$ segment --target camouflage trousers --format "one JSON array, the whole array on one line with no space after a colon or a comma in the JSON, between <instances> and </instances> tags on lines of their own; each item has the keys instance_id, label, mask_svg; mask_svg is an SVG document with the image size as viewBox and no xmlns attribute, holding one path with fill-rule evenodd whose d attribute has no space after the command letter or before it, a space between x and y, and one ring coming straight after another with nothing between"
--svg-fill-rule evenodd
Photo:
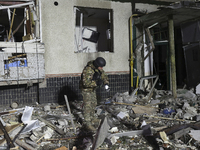
<instances>
[{"instance_id":1,"label":"camouflage trousers","mask_svg":"<svg viewBox=\"0 0 200 150\"><path fill-rule=\"evenodd\" d=\"M94 91L90 92L82 91L83 101L83 113L84 119L86 124L91 123L92 119L93 120L95 112L95 107L96 109L97 103L96 92Z\"/></svg>"}]
</instances>

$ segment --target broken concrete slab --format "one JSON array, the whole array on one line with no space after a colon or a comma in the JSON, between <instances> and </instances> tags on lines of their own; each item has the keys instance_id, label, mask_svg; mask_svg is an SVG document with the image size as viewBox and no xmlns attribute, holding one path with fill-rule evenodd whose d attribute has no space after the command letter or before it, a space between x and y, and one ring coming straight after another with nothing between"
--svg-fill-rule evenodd
<instances>
[{"instance_id":1,"label":"broken concrete slab","mask_svg":"<svg viewBox=\"0 0 200 150\"><path fill-rule=\"evenodd\" d=\"M95 139L91 150L96 150L104 141L107 136L108 132L108 131L110 127L108 123L107 117L105 117L101 122L97 131Z\"/></svg>"},{"instance_id":2,"label":"broken concrete slab","mask_svg":"<svg viewBox=\"0 0 200 150\"><path fill-rule=\"evenodd\" d=\"M193 129L189 127L178 131L174 133L173 134L173 139L177 139L184 135L188 133L192 130L193 130Z\"/></svg>"},{"instance_id":3,"label":"broken concrete slab","mask_svg":"<svg viewBox=\"0 0 200 150\"><path fill-rule=\"evenodd\" d=\"M64 146L63 146L59 148L54 149L57 150L68 150L68 148Z\"/></svg>"},{"instance_id":4,"label":"broken concrete slab","mask_svg":"<svg viewBox=\"0 0 200 150\"><path fill-rule=\"evenodd\" d=\"M194 101L198 99L197 98L196 94L193 94L195 93L191 91L186 89L178 89L177 92L177 97L189 99Z\"/></svg>"},{"instance_id":5,"label":"broken concrete slab","mask_svg":"<svg viewBox=\"0 0 200 150\"><path fill-rule=\"evenodd\" d=\"M200 142L200 130L190 130L190 131L189 135L197 141Z\"/></svg>"},{"instance_id":6,"label":"broken concrete slab","mask_svg":"<svg viewBox=\"0 0 200 150\"><path fill-rule=\"evenodd\" d=\"M155 90L154 94L158 94L160 96L153 96L153 98L159 97L159 99L152 99L148 102L140 101L124 103L124 99L128 97L127 93L119 93L115 95L115 101L111 101L107 104L103 103L103 105L98 106L96 110L97 111L96 116L101 118L107 115L107 128L109 125L109 129L99 133L102 134L95 137L96 143L89 142L86 138L84 144L90 148L94 143L94 146L98 146L99 149L115 147L122 148L126 149L128 145L135 147L140 148L145 145L145 147L152 147L152 145L145 141L144 138L150 139L154 137L155 138L159 132L165 131L167 135L170 134L170 138L167 142L176 142L172 144L178 146L178 142L182 141L182 136L186 129L187 128L197 129L200 128L194 117L198 116L198 103L195 103L195 106L193 105L192 100L179 98L175 100L170 96L170 92L164 91ZM32 111L31 118L35 119L39 116L44 118L47 121L41 120L39 121L40 127L30 131L23 135L19 135L19 139L24 140L25 143L32 145L33 148L38 148L49 149L46 147L54 147L54 149L62 147L59 145L53 146L53 143L63 143L73 145L79 147L78 145L74 145L72 141L79 138L80 140L81 136L74 135L73 128L71 123L71 119L70 115L66 111L66 107L58 107L58 104L48 104L40 105L38 104L32 108L36 111ZM72 109L71 114L73 117L74 123L79 134L83 132L79 129L81 129L82 125L77 119L83 114L81 109L76 110ZM146 125L151 124L150 128L151 132L150 136L144 135L144 130L141 130L141 125L144 120ZM56 132L53 132L53 129L45 125L45 121L51 122L54 126L63 130L65 134L60 134ZM196 109L197 115L192 118L192 120L187 120L183 118L184 114L191 112L195 114ZM176 111L171 114L163 114L163 110L166 108L172 108ZM27 138L30 139L31 135L36 135L36 133L41 134L35 140L35 142L26 140ZM14 122L16 119L9 119L5 117L2 117L5 123ZM174 130L170 128L175 125L186 125L177 130ZM116 102L115 103L117 96L122 97L123 99L122 103ZM51 109L50 111L44 111L44 106L49 105ZM124 117L120 117L120 112L125 113ZM14 117L20 116L21 115L8 114ZM159 106L164 103L164 108ZM151 109L156 111L151 114ZM186 123L191 123L192 126L190 126ZM48 132L52 134L44 135ZM161 145L163 147L171 145ZM38 146L37 142L42 144ZM123 145L124 141L128 143ZM137 110L133 111L135 107ZM4 141L3 147L6 143ZM68 140L65 139L70 139L70 143ZM85 139L84 135L82 139ZM193 122L197 124L194 125ZM164 141L160 139L162 142Z\"/></svg>"}]
</instances>

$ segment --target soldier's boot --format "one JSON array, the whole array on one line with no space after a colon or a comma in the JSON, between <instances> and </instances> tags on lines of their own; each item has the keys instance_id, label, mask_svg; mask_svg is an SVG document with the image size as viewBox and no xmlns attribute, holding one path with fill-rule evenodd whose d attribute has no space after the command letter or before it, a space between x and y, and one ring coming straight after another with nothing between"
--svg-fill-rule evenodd
<instances>
[{"instance_id":1,"label":"soldier's boot","mask_svg":"<svg viewBox=\"0 0 200 150\"><path fill-rule=\"evenodd\" d=\"M86 128L91 131L93 132L96 131L96 128L90 123L86 125Z\"/></svg>"},{"instance_id":2,"label":"soldier's boot","mask_svg":"<svg viewBox=\"0 0 200 150\"><path fill-rule=\"evenodd\" d=\"M93 118L91 122L91 123L95 125L99 125L99 124L101 120L102 119Z\"/></svg>"}]
</instances>

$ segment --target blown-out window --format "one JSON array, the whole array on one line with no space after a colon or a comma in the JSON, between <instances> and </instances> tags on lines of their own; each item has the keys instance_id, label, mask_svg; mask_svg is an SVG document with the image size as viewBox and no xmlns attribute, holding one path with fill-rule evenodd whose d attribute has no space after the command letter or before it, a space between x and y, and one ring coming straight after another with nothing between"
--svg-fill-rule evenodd
<instances>
[{"instance_id":1,"label":"blown-out window","mask_svg":"<svg viewBox=\"0 0 200 150\"><path fill-rule=\"evenodd\" d=\"M74 7L75 19L75 50L73 50L77 53L83 53L104 52L113 52L113 30L112 25L113 27L112 20L112 10L110 9L89 8L87 7Z\"/></svg>"},{"instance_id":2,"label":"blown-out window","mask_svg":"<svg viewBox=\"0 0 200 150\"><path fill-rule=\"evenodd\" d=\"M0 41L3 42L20 42L34 39L36 37L36 33L35 26L37 18L36 11L36 9L33 2L23 3L18 4L14 5L15 4L13 1L12 5L6 5L1 7L0 10ZM7 2L0 2L0 6L2 4L11 4Z\"/></svg>"}]
</instances>

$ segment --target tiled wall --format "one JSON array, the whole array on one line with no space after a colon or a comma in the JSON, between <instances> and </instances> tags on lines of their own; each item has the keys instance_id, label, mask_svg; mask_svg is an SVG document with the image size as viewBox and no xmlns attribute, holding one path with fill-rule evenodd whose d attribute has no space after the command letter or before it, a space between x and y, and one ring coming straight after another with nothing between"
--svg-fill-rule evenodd
<instances>
[{"instance_id":1,"label":"tiled wall","mask_svg":"<svg viewBox=\"0 0 200 150\"><path fill-rule=\"evenodd\" d=\"M81 92L79 89L79 84L80 76L76 76L74 77L60 77L46 78L46 87L44 88L39 88L38 84L33 84L33 86L27 87L27 85L5 86L1 86L0 89L0 105L9 105L13 102L17 102L20 104L29 104L37 102L42 103L58 103L62 104L65 103L64 96L65 95L67 95L69 101L78 100L82 100ZM112 97L116 92L121 93L129 91L130 84L129 79L129 74L119 74L115 75L111 74L112 75L108 75L111 89L110 92L106 93L103 88L99 89L97 89L97 93L98 99L102 101L109 97Z\"/></svg>"},{"instance_id":2,"label":"tiled wall","mask_svg":"<svg viewBox=\"0 0 200 150\"><path fill-rule=\"evenodd\" d=\"M34 86L27 87L27 85L23 85L9 86L0 86L0 105L9 105L13 102L18 102L19 104L23 104L34 103L38 101L38 85L36 84L32 85Z\"/></svg>"}]
</instances>

